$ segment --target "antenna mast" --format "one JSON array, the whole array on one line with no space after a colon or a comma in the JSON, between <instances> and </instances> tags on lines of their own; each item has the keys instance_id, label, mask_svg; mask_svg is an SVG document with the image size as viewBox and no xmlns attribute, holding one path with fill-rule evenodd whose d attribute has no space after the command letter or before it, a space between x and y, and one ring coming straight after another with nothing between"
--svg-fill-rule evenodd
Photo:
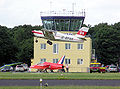
<instances>
[{"instance_id":1,"label":"antenna mast","mask_svg":"<svg viewBox=\"0 0 120 89\"><path fill-rule=\"evenodd\" d=\"M52 1L50 1L50 14L52 11Z\"/></svg>"},{"instance_id":2,"label":"antenna mast","mask_svg":"<svg viewBox=\"0 0 120 89\"><path fill-rule=\"evenodd\" d=\"M74 16L74 8L76 4L77 3L72 3L72 10Z\"/></svg>"}]
</instances>

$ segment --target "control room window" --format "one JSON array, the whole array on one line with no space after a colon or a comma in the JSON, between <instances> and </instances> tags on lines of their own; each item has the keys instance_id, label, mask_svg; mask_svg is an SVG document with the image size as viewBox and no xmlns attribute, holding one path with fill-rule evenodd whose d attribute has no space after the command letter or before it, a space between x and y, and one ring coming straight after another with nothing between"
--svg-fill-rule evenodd
<instances>
[{"instance_id":1,"label":"control room window","mask_svg":"<svg viewBox=\"0 0 120 89\"><path fill-rule=\"evenodd\" d=\"M78 50L83 49L83 44L78 44L78 49L80 49Z\"/></svg>"},{"instance_id":2,"label":"control room window","mask_svg":"<svg viewBox=\"0 0 120 89\"><path fill-rule=\"evenodd\" d=\"M41 44L41 49L46 49L46 44L44 43Z\"/></svg>"},{"instance_id":3,"label":"control room window","mask_svg":"<svg viewBox=\"0 0 120 89\"><path fill-rule=\"evenodd\" d=\"M70 59L65 59L65 64L70 64Z\"/></svg>"},{"instance_id":4,"label":"control room window","mask_svg":"<svg viewBox=\"0 0 120 89\"><path fill-rule=\"evenodd\" d=\"M49 30L54 30L54 27L53 20L49 19L48 20L44 20L42 21L43 23L44 28L48 29Z\"/></svg>"},{"instance_id":5,"label":"control room window","mask_svg":"<svg viewBox=\"0 0 120 89\"><path fill-rule=\"evenodd\" d=\"M58 59L53 59L53 63L58 63Z\"/></svg>"},{"instance_id":6,"label":"control room window","mask_svg":"<svg viewBox=\"0 0 120 89\"><path fill-rule=\"evenodd\" d=\"M56 54L58 53L58 44L53 44L53 53Z\"/></svg>"},{"instance_id":7,"label":"control room window","mask_svg":"<svg viewBox=\"0 0 120 89\"><path fill-rule=\"evenodd\" d=\"M70 24L71 28L70 26L70 31L78 31L81 27L81 25L83 21L82 19L71 19L71 26Z\"/></svg>"},{"instance_id":8,"label":"control room window","mask_svg":"<svg viewBox=\"0 0 120 89\"><path fill-rule=\"evenodd\" d=\"M65 23L65 28L64 29L65 31L69 31L70 27L70 19L66 19L64 25Z\"/></svg>"},{"instance_id":9,"label":"control room window","mask_svg":"<svg viewBox=\"0 0 120 89\"><path fill-rule=\"evenodd\" d=\"M83 59L78 59L77 62L77 64L83 64Z\"/></svg>"},{"instance_id":10,"label":"control room window","mask_svg":"<svg viewBox=\"0 0 120 89\"><path fill-rule=\"evenodd\" d=\"M66 43L65 45L65 49L71 49L71 44Z\"/></svg>"}]
</instances>

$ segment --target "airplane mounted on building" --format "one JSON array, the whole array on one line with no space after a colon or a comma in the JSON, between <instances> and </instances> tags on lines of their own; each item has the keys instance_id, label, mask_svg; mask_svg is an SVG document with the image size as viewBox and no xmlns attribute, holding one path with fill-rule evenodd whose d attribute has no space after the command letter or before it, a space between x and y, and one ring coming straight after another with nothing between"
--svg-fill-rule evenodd
<instances>
[{"instance_id":1,"label":"airplane mounted on building","mask_svg":"<svg viewBox=\"0 0 120 89\"><path fill-rule=\"evenodd\" d=\"M89 29L90 28L84 27L83 27L76 33L78 34L73 35L68 33L68 34L61 33L57 31L50 30L44 29L42 29L38 31L35 30L31 32L34 33L35 36L39 38L41 38L48 39L47 43L50 45L52 45L52 42L50 41L60 41L73 42L83 42L85 39L86 41L85 36L87 33ZM38 42L38 40L35 41Z\"/></svg>"},{"instance_id":2,"label":"airplane mounted on building","mask_svg":"<svg viewBox=\"0 0 120 89\"><path fill-rule=\"evenodd\" d=\"M40 71L46 71L47 73L47 69L51 70L52 71L58 69L62 69L63 68L63 64L65 57L66 56L62 56L58 62L59 63L55 63L45 62L41 62L36 65L29 66L31 67L29 68L38 69Z\"/></svg>"}]
</instances>

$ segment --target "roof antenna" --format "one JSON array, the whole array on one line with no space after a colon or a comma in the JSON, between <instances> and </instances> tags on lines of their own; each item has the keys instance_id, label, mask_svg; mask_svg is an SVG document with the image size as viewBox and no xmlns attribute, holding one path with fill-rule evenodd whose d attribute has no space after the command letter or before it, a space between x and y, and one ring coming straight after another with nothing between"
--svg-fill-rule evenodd
<instances>
[{"instance_id":1,"label":"roof antenna","mask_svg":"<svg viewBox=\"0 0 120 89\"><path fill-rule=\"evenodd\" d=\"M50 1L50 15L52 11L52 1Z\"/></svg>"},{"instance_id":2,"label":"roof antenna","mask_svg":"<svg viewBox=\"0 0 120 89\"><path fill-rule=\"evenodd\" d=\"M72 3L72 13L74 16L74 8L76 4L77 3Z\"/></svg>"}]
</instances>

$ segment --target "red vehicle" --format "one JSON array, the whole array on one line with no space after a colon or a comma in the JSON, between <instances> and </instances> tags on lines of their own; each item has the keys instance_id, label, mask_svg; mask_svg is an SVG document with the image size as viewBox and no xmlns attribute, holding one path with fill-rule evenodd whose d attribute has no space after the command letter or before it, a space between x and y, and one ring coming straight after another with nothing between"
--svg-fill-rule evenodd
<instances>
[{"instance_id":1,"label":"red vehicle","mask_svg":"<svg viewBox=\"0 0 120 89\"><path fill-rule=\"evenodd\" d=\"M103 67L102 68L101 63L90 63L90 73L94 72L105 73L106 69L105 71L105 67Z\"/></svg>"},{"instance_id":2,"label":"red vehicle","mask_svg":"<svg viewBox=\"0 0 120 89\"><path fill-rule=\"evenodd\" d=\"M42 62L36 65L33 65L29 68L37 69L41 72L42 71L46 71L47 73L47 69L52 71L56 69L62 69L63 68L63 64L65 57L66 56L62 56L60 60L59 59L58 63L54 63L46 62Z\"/></svg>"}]
</instances>

